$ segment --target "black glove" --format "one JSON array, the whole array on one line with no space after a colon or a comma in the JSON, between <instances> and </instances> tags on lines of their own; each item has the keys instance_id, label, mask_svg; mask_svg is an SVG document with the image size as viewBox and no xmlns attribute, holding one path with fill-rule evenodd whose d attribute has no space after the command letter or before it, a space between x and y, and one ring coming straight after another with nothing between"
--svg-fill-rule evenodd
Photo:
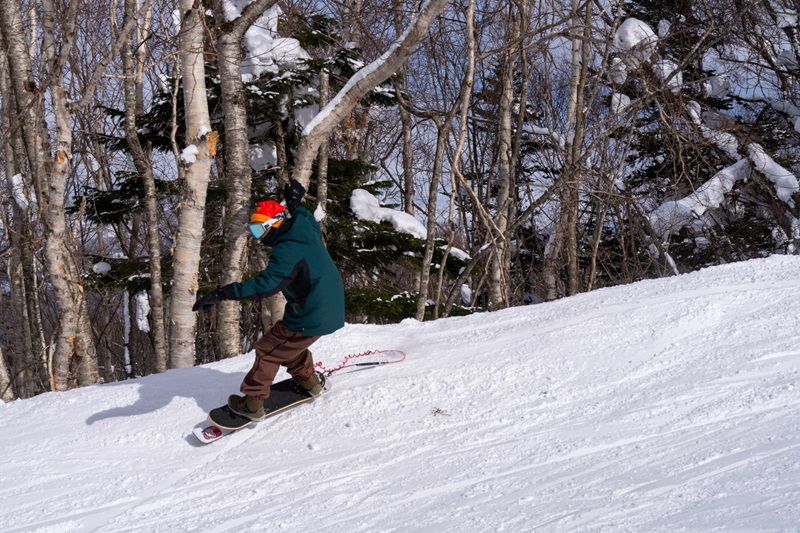
<instances>
[{"instance_id":1,"label":"black glove","mask_svg":"<svg viewBox=\"0 0 800 533\"><path fill-rule=\"evenodd\" d=\"M291 210L300 205L301 202L306 192L302 185L296 180L292 178L286 185L284 189L284 197L287 207Z\"/></svg>"},{"instance_id":2,"label":"black glove","mask_svg":"<svg viewBox=\"0 0 800 533\"><path fill-rule=\"evenodd\" d=\"M219 287L213 291L205 296L197 300L195 304L193 305L192 310L194 312L205 309L214 305L221 301L226 300L223 288Z\"/></svg>"}]
</instances>

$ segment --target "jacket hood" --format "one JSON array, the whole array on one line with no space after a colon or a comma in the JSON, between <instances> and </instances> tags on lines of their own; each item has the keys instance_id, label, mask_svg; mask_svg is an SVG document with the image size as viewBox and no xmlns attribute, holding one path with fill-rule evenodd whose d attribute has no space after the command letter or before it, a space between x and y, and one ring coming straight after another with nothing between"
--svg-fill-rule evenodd
<instances>
[{"instance_id":1,"label":"jacket hood","mask_svg":"<svg viewBox=\"0 0 800 533\"><path fill-rule=\"evenodd\" d=\"M311 243L315 233L313 229L307 221L301 217L292 216L284 221L278 229L278 231L267 237L263 243L266 246L273 247L282 242L294 241L305 244Z\"/></svg>"}]
</instances>

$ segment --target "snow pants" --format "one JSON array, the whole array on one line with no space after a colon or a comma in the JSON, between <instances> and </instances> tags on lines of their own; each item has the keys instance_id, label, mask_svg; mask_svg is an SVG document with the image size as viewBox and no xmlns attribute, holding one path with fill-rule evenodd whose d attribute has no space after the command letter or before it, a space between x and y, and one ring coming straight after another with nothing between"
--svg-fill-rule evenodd
<instances>
[{"instance_id":1,"label":"snow pants","mask_svg":"<svg viewBox=\"0 0 800 533\"><path fill-rule=\"evenodd\" d=\"M277 322L255 345L255 359L252 367L243 380L240 389L243 394L254 398L265 399L269 397L271 386L280 366L285 366L292 377L299 380L308 380L314 373L312 354L308 349L320 336L307 336L293 332L284 327L282 322Z\"/></svg>"}]
</instances>

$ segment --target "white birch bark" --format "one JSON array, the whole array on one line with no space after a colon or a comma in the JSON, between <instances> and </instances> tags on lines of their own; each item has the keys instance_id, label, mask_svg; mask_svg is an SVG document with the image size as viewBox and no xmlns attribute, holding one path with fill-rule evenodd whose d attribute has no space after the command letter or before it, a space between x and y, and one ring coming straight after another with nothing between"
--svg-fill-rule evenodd
<instances>
[{"instance_id":1,"label":"white birch bark","mask_svg":"<svg viewBox=\"0 0 800 533\"><path fill-rule=\"evenodd\" d=\"M321 144L319 151L317 165L317 203L325 214L327 212L328 186L329 150L328 140L326 137ZM323 69L319 77L319 89L320 99L319 104L321 109L325 107L329 101L329 92L330 88L329 81L330 77L328 71ZM325 219L319 222L323 230L323 239L325 234Z\"/></svg>"},{"instance_id":2,"label":"white birch bark","mask_svg":"<svg viewBox=\"0 0 800 533\"><path fill-rule=\"evenodd\" d=\"M403 194L403 211L412 215L414 214L414 199L415 195L413 177L413 166L412 121L411 114L405 106L401 105L399 111L401 121L402 135L402 157L403 177L402 181L404 189ZM399 35L402 31L402 4L401 0L395 0L393 8L394 12L394 26L395 30ZM401 95L405 88L405 69L401 68L399 75L397 76L396 91Z\"/></svg>"},{"instance_id":3,"label":"white birch bark","mask_svg":"<svg viewBox=\"0 0 800 533\"><path fill-rule=\"evenodd\" d=\"M241 43L244 33L263 12L275 4L277 0L258 0L246 7L238 18L230 22L224 22L222 1L214 2L215 18L219 21L217 44L222 106L225 126L225 175L227 187L227 196L225 208L223 261L220 285L241 281L243 274L249 233L246 229L250 213L250 200L252 179L249 155L248 127L245 90L241 80ZM239 354L241 350L240 315L240 302L222 302L217 307L217 347L221 358L228 358Z\"/></svg>"},{"instance_id":4,"label":"white birch bark","mask_svg":"<svg viewBox=\"0 0 800 533\"><path fill-rule=\"evenodd\" d=\"M180 0L181 22L179 52L182 69L186 139L187 145L192 144L198 149L192 161L187 161L180 198L180 212L173 261L172 288L170 310L171 325L170 332L170 368L190 367L194 365L195 349L196 316L191 309L197 297L200 250L204 225L204 215L211 163L211 157L216 151L216 132L199 135L203 131L210 129L210 123L205 81L203 26L204 6L195 7L192 0Z\"/></svg>"},{"instance_id":5,"label":"white birch bark","mask_svg":"<svg viewBox=\"0 0 800 533\"><path fill-rule=\"evenodd\" d=\"M489 310L502 309L508 305L507 285L509 277L509 269L506 260L508 248L507 230L509 222L509 210L513 168L512 153L512 123L514 88L514 72L519 54L519 28L517 22L517 15L511 7L507 22L508 31L507 38L508 45L503 54L503 66L501 82L501 92L498 111L497 148L498 160L496 209L494 221L498 234L493 242L494 250L490 266L489 293Z\"/></svg>"},{"instance_id":6,"label":"white birch bark","mask_svg":"<svg viewBox=\"0 0 800 533\"><path fill-rule=\"evenodd\" d=\"M58 321L52 358L51 387L55 390L66 390L74 379L80 385L97 383L98 375L95 348L74 246L66 222L64 209L66 181L70 168L72 138L70 113L62 83L63 67L75 38L75 12L68 12L61 22L62 28L57 55L55 41L55 14L52 2L43 0L42 54L49 76L47 89L52 103L56 134L55 147L50 147L49 139L37 113L40 109L36 95L37 89L32 73L30 50L26 41L18 3L8 1L0 3L0 22L7 48L7 55L17 109L21 123L29 171L34 178L39 198L40 215L45 231L45 260L58 314Z\"/></svg>"},{"instance_id":7,"label":"white birch bark","mask_svg":"<svg viewBox=\"0 0 800 533\"><path fill-rule=\"evenodd\" d=\"M15 392L19 397L26 398L49 389L46 352L39 303L38 284L36 280L37 265L33 247L32 201L34 197L32 180L29 173L17 171L16 161L25 161L24 148L14 103L14 98L4 53L0 53L0 98L3 104L0 119L0 131L8 132L8 141L4 147L5 168L8 190L3 192L14 201L8 202L10 212L3 220L11 220L11 226L3 228L10 246L7 271L10 288L10 297L6 304L19 311L11 316L12 333L6 352L17 371ZM0 30L0 52L5 49Z\"/></svg>"}]
</instances>

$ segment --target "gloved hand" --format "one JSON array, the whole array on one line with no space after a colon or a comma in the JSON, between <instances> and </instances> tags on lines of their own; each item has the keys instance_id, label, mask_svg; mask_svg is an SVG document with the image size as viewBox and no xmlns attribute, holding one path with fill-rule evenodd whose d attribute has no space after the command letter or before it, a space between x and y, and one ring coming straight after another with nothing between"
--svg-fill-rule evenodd
<instances>
[{"instance_id":1,"label":"gloved hand","mask_svg":"<svg viewBox=\"0 0 800 533\"><path fill-rule=\"evenodd\" d=\"M292 178L286 185L284 189L284 197L287 207L291 210L298 206L301 202L306 192L302 185L296 180Z\"/></svg>"},{"instance_id":2,"label":"gloved hand","mask_svg":"<svg viewBox=\"0 0 800 533\"><path fill-rule=\"evenodd\" d=\"M194 312L205 309L214 305L226 299L222 288L219 287L213 291L205 296L197 300L195 304L193 305L192 310Z\"/></svg>"}]
</instances>

